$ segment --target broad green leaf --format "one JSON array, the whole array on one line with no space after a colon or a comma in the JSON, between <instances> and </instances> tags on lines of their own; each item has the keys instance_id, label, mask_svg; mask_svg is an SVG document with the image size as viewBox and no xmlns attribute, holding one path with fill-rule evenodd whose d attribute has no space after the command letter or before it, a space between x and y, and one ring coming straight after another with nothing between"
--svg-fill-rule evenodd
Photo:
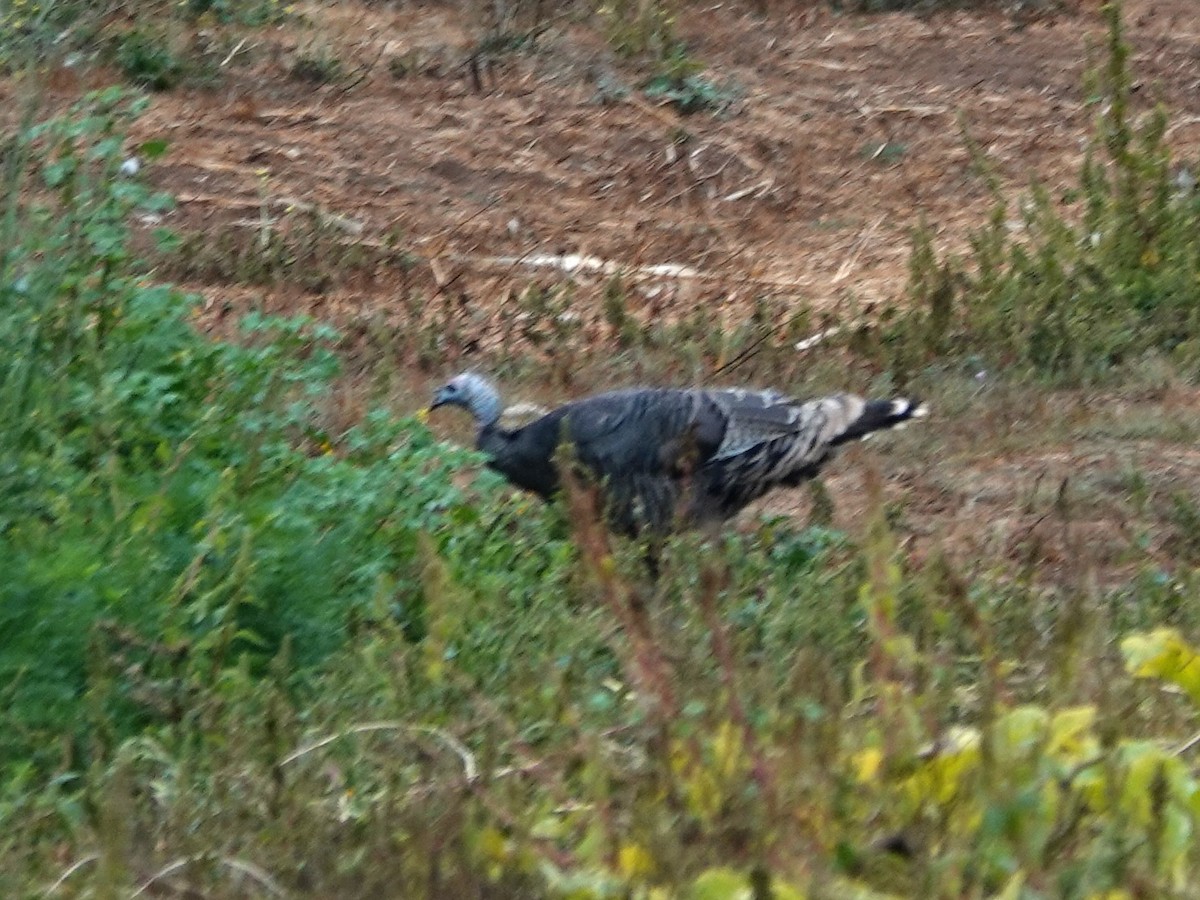
<instances>
[{"instance_id":1,"label":"broad green leaf","mask_svg":"<svg viewBox=\"0 0 1200 900\"><path fill-rule=\"evenodd\" d=\"M154 159L163 155L166 151L169 145L168 141L161 138L146 141L141 144L139 148L141 155L148 159Z\"/></svg>"},{"instance_id":2,"label":"broad green leaf","mask_svg":"<svg viewBox=\"0 0 1200 900\"><path fill-rule=\"evenodd\" d=\"M746 875L733 869L721 867L709 869L700 874L693 883L687 895L690 900L751 900L753 892Z\"/></svg>"}]
</instances>

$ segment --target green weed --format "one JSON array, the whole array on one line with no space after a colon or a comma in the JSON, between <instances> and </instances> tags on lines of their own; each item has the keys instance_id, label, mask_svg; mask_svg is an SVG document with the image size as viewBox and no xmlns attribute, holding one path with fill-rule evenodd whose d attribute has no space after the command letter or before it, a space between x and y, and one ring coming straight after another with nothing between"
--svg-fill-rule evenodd
<instances>
[{"instance_id":1,"label":"green weed","mask_svg":"<svg viewBox=\"0 0 1200 900\"><path fill-rule=\"evenodd\" d=\"M708 111L719 114L729 109L739 99L740 93L732 84L720 85L698 74L679 74L673 71L677 66L667 66L668 70L646 80L642 85L642 91L647 97L669 101L685 116L700 111Z\"/></svg>"},{"instance_id":2,"label":"green weed","mask_svg":"<svg viewBox=\"0 0 1200 900\"><path fill-rule=\"evenodd\" d=\"M165 34L135 29L120 35L116 57L123 73L131 82L154 90L166 90L176 85L182 76L183 65L173 52Z\"/></svg>"},{"instance_id":3,"label":"green weed","mask_svg":"<svg viewBox=\"0 0 1200 900\"><path fill-rule=\"evenodd\" d=\"M1097 111L1095 126L1080 176L1080 188L1068 203L1055 202L1049 189L1037 184L1014 208L998 193L988 224L972 235L970 259L938 258L923 227L916 232L907 304L880 329L882 356L906 372L952 347L956 356L974 355L990 364L1074 380L1100 377L1158 354L1189 371L1196 371L1200 304L1200 195L1176 187L1170 151L1165 143L1166 117L1161 107L1135 114L1128 58L1118 3L1105 6L1108 28L1104 59L1088 83L1089 102ZM986 175L987 161L976 151L977 163Z\"/></svg>"},{"instance_id":4,"label":"green weed","mask_svg":"<svg viewBox=\"0 0 1200 900\"><path fill-rule=\"evenodd\" d=\"M24 157L43 156L38 178L58 199L38 204L13 203L5 265L4 341L14 349L0 370L4 393L3 501L0 534L8 571L2 617L9 638L0 665L7 681L25 686L8 707L15 745L25 746L37 729L59 727L70 717L86 679L92 628L105 622L171 649L165 656L195 672L246 652L270 655L289 639L299 660L317 661L344 640L353 617L395 616L415 629L420 619L418 582L393 578L387 559L415 554L419 517L470 508L448 478L470 455L440 453L424 429L375 414L341 435L325 431L319 403L338 367L326 346L335 336L331 330L299 320L247 319L243 345L211 343L199 338L187 321L194 299L145 281L129 256L127 220L136 209L160 209L166 200L117 175L124 153L119 131L138 110L107 91L66 117L31 128L19 148ZM150 654L139 665L155 670L164 654ZM395 478L397 464L410 467L408 477ZM418 519L395 517L408 508Z\"/></svg>"},{"instance_id":5,"label":"green weed","mask_svg":"<svg viewBox=\"0 0 1200 900\"><path fill-rule=\"evenodd\" d=\"M196 300L151 280L129 237L131 217L170 204L122 171L129 126L144 104L109 90L52 121L26 123L6 152L0 249L0 630L0 895L383 896L1108 898L1189 896L1196 881L1198 656L1195 502L1159 491L1154 473L1131 467L1115 481L1028 491L1026 506L1046 513L1014 542L1011 560L990 550L964 562L928 535L916 554L905 507L885 500L877 476L864 476L868 524L860 535L835 531L821 490L813 528L777 516L669 541L658 581L644 578L640 548L606 533L582 487L549 507L509 492L474 453L438 441L422 421L380 408L335 426L336 332L314 321L248 316L236 342L206 340L189 325ZM970 272L919 244L911 281L919 312L872 337L922 379L930 362L962 356L942 385L944 441L975 404L990 403L998 435L1056 396L976 373L981 360L1016 359L1038 372L1087 374L1032 354L1029 327L963 318L975 295L1012 298L1004 279L1027 277L1014 245L979 243L993 267ZM621 283L611 282L602 315L632 355L665 345L704 373L801 321L768 297L749 320L714 336L710 310L671 328L634 323ZM1130 540L1131 579L1109 588L1079 560L1078 515L1100 504L1104 487L1124 491L1140 518L1163 506L1174 558L1169 568ZM534 286L513 301L506 329L549 349L574 337L582 317L569 285ZM1096 223L1146 214L1147 201L1111 164ZM1102 276L1134 280L1146 246L1100 235ZM1066 318L1070 338L1132 353L1091 321ZM1040 579L1042 531L1061 541L1068 555L1052 579ZM411 338L435 361L452 328L442 322ZM1178 239L1170 212L1152 230L1160 251ZM289 275L291 246L265 267ZM135 149L150 161L170 148L153 141Z\"/></svg>"},{"instance_id":6,"label":"green weed","mask_svg":"<svg viewBox=\"0 0 1200 900\"><path fill-rule=\"evenodd\" d=\"M69 61L71 67L84 67L98 59L116 65L133 83L156 90L166 90L186 79L208 82L216 78L216 64L229 49L219 51L207 46L209 37L193 33L188 39L188 30L210 24L255 27L281 23L290 17L289 5L277 0L185 0L181 3L158 0L131 5L114 0L99 3L70 0L14 0L0 8L0 70L13 71Z\"/></svg>"}]
</instances>

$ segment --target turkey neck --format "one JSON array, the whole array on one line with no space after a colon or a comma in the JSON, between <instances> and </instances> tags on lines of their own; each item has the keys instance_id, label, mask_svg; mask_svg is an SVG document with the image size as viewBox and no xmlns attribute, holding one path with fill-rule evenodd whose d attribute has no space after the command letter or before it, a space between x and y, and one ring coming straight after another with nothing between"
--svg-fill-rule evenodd
<instances>
[{"instance_id":1,"label":"turkey neck","mask_svg":"<svg viewBox=\"0 0 1200 900\"><path fill-rule=\"evenodd\" d=\"M559 488L558 470L554 463L554 455L558 442L561 413L550 415L522 428L511 431L494 422L480 427L477 436L476 448L487 455L489 467L503 475L513 484L549 499Z\"/></svg>"}]
</instances>

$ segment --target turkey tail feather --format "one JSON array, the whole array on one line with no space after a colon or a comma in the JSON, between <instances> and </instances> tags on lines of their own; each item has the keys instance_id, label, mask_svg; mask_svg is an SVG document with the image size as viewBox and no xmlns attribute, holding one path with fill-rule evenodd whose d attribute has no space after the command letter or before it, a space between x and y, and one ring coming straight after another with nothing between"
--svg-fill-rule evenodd
<instances>
[{"instance_id":1,"label":"turkey tail feather","mask_svg":"<svg viewBox=\"0 0 1200 900\"><path fill-rule=\"evenodd\" d=\"M859 415L832 441L831 446L863 438L878 430L902 427L908 420L925 417L928 413L928 407L922 402L905 398L889 400L871 400L865 402Z\"/></svg>"}]
</instances>

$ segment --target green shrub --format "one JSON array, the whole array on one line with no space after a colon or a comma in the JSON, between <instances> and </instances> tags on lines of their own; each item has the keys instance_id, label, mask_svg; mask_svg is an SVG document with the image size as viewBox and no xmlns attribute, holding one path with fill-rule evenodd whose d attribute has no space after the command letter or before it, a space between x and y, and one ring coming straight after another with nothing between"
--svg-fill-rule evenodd
<instances>
[{"instance_id":1,"label":"green shrub","mask_svg":"<svg viewBox=\"0 0 1200 900\"><path fill-rule=\"evenodd\" d=\"M1112 640L1090 608L1069 640L1081 642L1081 678L1055 655L1009 657L1008 640L1036 636L1043 624L1016 621L1000 635L1000 617L955 595L956 572L916 573L907 568L881 516L860 549L827 532L796 533L768 522L751 542L732 536L721 543L720 563L699 539L675 543L660 593L646 594L621 547L607 553L594 526L571 514L581 558L540 530L548 523L513 508L495 524L483 520L454 528L455 546L425 542L420 552L428 638L416 644L385 619L336 652L295 690L296 667L286 649L258 673L231 664L204 685L196 678L183 715L118 743L87 772L69 771L44 787L18 766L0 796L0 820L32 823L0 832L0 873L19 872L15 887L54 882L84 893L110 884L133 889L173 872L190 888L222 897L261 892L362 898L388 891L409 896L750 896L769 885L774 897L1034 897L1033 885L1054 884L1056 896L1091 899L1137 885L1156 896L1185 895L1199 861L1194 841L1200 786L1175 732L1194 718L1196 653L1177 632L1159 629L1120 641L1125 663L1095 649ZM1060 686L1021 688L1021 671L1047 666L1037 679ZM68 864L54 852L65 840L73 850ZM1139 687L1165 681L1177 694Z\"/></svg>"},{"instance_id":2,"label":"green shrub","mask_svg":"<svg viewBox=\"0 0 1200 900\"><path fill-rule=\"evenodd\" d=\"M925 228L917 230L907 302L880 331L883 357L904 372L944 354L982 359L994 368L1014 368L1070 379L1092 378L1153 353L1175 359L1185 370L1196 371L1200 358L1200 193L1176 183L1176 169L1165 141L1167 118L1161 106L1137 118L1132 107L1132 78L1117 3L1105 6L1109 30L1104 64L1090 79L1088 103L1098 110L1078 189L1059 201L1050 187L1037 185L1012 210L993 182L996 201L987 225L972 235L969 262L936 256ZM986 170L986 163L977 152L977 163Z\"/></svg>"},{"instance_id":3,"label":"green shrub","mask_svg":"<svg viewBox=\"0 0 1200 900\"><path fill-rule=\"evenodd\" d=\"M742 533L680 536L669 544L659 581L644 579L640 549L606 535L576 492L549 508L503 490L473 453L440 444L420 422L374 410L347 431L332 434L322 411L337 371L329 330L312 321L249 318L238 343L206 340L189 326L192 299L151 281L129 247L129 221L168 204L122 173L126 127L142 106L114 91L95 95L64 117L24 129L9 149L0 239L0 653L0 896L420 896L992 898L1190 896L1200 858L1195 726L1199 700L1194 503L1182 495L1168 498L1175 572L1153 553L1130 583L1108 589L1080 565L1039 588L1035 560L974 559L968 572L936 552L915 563L888 523L904 520L868 489L872 522L861 539L769 518ZM962 316L964 273L925 247L913 260L925 307L897 331L916 361L954 352L954 340L980 341ZM989 322L987 353L1006 335L1014 358L1039 367L1010 333ZM1106 273L1138 269L1114 237ZM614 331L626 327L616 284L607 314ZM166 149L154 141L137 149L150 158ZM549 290L526 302L556 305ZM1070 532L1070 505L1055 507Z\"/></svg>"},{"instance_id":4,"label":"green shrub","mask_svg":"<svg viewBox=\"0 0 1200 900\"><path fill-rule=\"evenodd\" d=\"M733 85L719 85L697 73L678 74L668 71L652 77L643 83L642 90L649 98L670 101L682 114L687 115L704 110L720 113L728 109L737 98L739 93Z\"/></svg>"},{"instance_id":5,"label":"green shrub","mask_svg":"<svg viewBox=\"0 0 1200 900\"><path fill-rule=\"evenodd\" d=\"M177 84L182 74L183 66L171 49L169 38L165 33L135 28L121 35L118 41L116 55L117 61L123 73L132 83L158 91L169 89Z\"/></svg>"},{"instance_id":6,"label":"green shrub","mask_svg":"<svg viewBox=\"0 0 1200 900\"><path fill-rule=\"evenodd\" d=\"M143 0L135 5L114 0L12 0L0 6L0 71L8 72L62 65L83 69L98 59L114 65L134 84L156 90L167 90L185 79L202 83L218 76L218 64L234 47L238 37L233 35L227 47L222 42L231 37L222 29L205 28L214 24L255 27L281 23L291 16L292 5L275 0Z\"/></svg>"},{"instance_id":7,"label":"green shrub","mask_svg":"<svg viewBox=\"0 0 1200 900\"><path fill-rule=\"evenodd\" d=\"M313 665L344 641L352 618L396 617L415 630L421 625L420 588L413 564L418 533L450 518L469 522L480 514L449 476L474 460L471 454L441 446L422 425L376 413L343 435L326 435L317 410L338 367L326 345L333 332L301 320L247 320L245 344L211 342L196 334L187 320L195 300L140 275L128 249L128 221L135 213L161 210L168 201L118 173L124 157L122 130L143 105L112 91L91 97L65 117L28 129L15 151L21 159L42 155L35 182L13 170L0 293L0 342L13 349L0 362L0 554L5 560L5 580L0 589L0 681L16 685L6 707L5 749L27 745L29 728L60 729L76 715L99 625L153 642L155 651L122 639L141 666L182 665L187 672L234 662L243 651L267 660L288 638L298 666Z\"/></svg>"}]
</instances>

